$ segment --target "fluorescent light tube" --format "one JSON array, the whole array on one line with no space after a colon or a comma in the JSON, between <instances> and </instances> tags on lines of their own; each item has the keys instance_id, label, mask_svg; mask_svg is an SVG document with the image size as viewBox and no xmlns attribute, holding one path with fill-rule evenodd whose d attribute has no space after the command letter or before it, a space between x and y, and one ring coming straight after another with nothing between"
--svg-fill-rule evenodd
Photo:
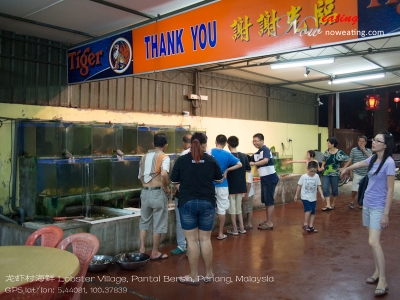
<instances>
[{"instance_id":1,"label":"fluorescent light tube","mask_svg":"<svg viewBox=\"0 0 400 300\"><path fill-rule=\"evenodd\" d=\"M316 65L332 63L334 62L334 58L333 57L331 58L316 59L302 60L294 61L280 62L274 63L270 65L271 69L291 68L292 67L307 66Z\"/></svg>"},{"instance_id":2,"label":"fluorescent light tube","mask_svg":"<svg viewBox=\"0 0 400 300\"><path fill-rule=\"evenodd\" d=\"M360 81L372 79L381 78L385 77L385 73L377 73L375 74L363 75L351 77L335 79L333 80L333 84L337 84L349 82Z\"/></svg>"}]
</instances>

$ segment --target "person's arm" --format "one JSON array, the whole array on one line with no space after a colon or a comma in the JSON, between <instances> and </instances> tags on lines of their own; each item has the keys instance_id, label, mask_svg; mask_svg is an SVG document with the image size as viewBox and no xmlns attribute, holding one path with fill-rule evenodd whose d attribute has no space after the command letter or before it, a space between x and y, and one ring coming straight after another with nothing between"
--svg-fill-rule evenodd
<instances>
[{"instance_id":1,"label":"person's arm","mask_svg":"<svg viewBox=\"0 0 400 300\"><path fill-rule=\"evenodd\" d=\"M386 202L383 214L381 220L381 227L384 228L388 227L389 225L389 214L393 198L394 194L394 186L395 176L394 176L390 175L392 176L387 176L387 186L388 188L386 198Z\"/></svg>"},{"instance_id":2,"label":"person's arm","mask_svg":"<svg viewBox=\"0 0 400 300\"><path fill-rule=\"evenodd\" d=\"M326 162L324 160L321 164L321 167L317 170L320 172L324 171Z\"/></svg>"},{"instance_id":3,"label":"person's arm","mask_svg":"<svg viewBox=\"0 0 400 300\"><path fill-rule=\"evenodd\" d=\"M168 184L169 182L168 173L165 169L161 170L161 180L165 193L169 194L170 192L169 186Z\"/></svg>"},{"instance_id":4,"label":"person's arm","mask_svg":"<svg viewBox=\"0 0 400 300\"><path fill-rule=\"evenodd\" d=\"M239 161L238 160L237 164L226 169L225 173L224 174L224 178L228 177L227 176L227 173L234 170L238 169L242 167L242 163Z\"/></svg>"},{"instance_id":5,"label":"person's arm","mask_svg":"<svg viewBox=\"0 0 400 300\"><path fill-rule=\"evenodd\" d=\"M322 185L318 185L318 190L320 193L322 200L323 202L325 199L325 198L323 194L323 192L321 186Z\"/></svg>"},{"instance_id":6,"label":"person's arm","mask_svg":"<svg viewBox=\"0 0 400 300\"><path fill-rule=\"evenodd\" d=\"M269 159L267 158L263 158L263 159L256 162L251 162L250 165L254 165L260 167L265 165L268 164Z\"/></svg>"},{"instance_id":7,"label":"person's arm","mask_svg":"<svg viewBox=\"0 0 400 300\"><path fill-rule=\"evenodd\" d=\"M341 172L340 177L343 178L347 173L349 171L360 168L368 167L368 164L365 159L364 161L359 162L352 165L348 167L342 169Z\"/></svg>"},{"instance_id":8,"label":"person's arm","mask_svg":"<svg viewBox=\"0 0 400 300\"><path fill-rule=\"evenodd\" d=\"M307 163L307 160L290 160L285 162L283 163Z\"/></svg>"},{"instance_id":9,"label":"person's arm","mask_svg":"<svg viewBox=\"0 0 400 300\"><path fill-rule=\"evenodd\" d=\"M371 153L368 151L367 150L364 145L363 147L359 147L360 149L363 153L364 154L368 157L367 158L371 156L372 155L372 151Z\"/></svg>"},{"instance_id":10,"label":"person's arm","mask_svg":"<svg viewBox=\"0 0 400 300\"><path fill-rule=\"evenodd\" d=\"M350 166L352 162L352 158L350 158L344 165L342 169L343 169L349 166L349 164Z\"/></svg>"},{"instance_id":11,"label":"person's arm","mask_svg":"<svg viewBox=\"0 0 400 300\"><path fill-rule=\"evenodd\" d=\"M296 190L294 198L294 202L297 202L298 194L301 188L301 185L298 184Z\"/></svg>"}]
</instances>

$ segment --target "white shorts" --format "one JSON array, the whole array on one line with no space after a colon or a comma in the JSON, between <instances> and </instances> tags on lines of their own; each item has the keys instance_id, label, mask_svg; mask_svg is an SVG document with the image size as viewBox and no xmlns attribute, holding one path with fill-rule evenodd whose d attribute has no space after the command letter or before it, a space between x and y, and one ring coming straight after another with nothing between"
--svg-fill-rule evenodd
<instances>
[{"instance_id":1,"label":"white shorts","mask_svg":"<svg viewBox=\"0 0 400 300\"><path fill-rule=\"evenodd\" d=\"M354 191L358 192L359 184L360 180L365 176L363 176L353 173L352 190L353 191Z\"/></svg>"},{"instance_id":2,"label":"white shorts","mask_svg":"<svg viewBox=\"0 0 400 300\"><path fill-rule=\"evenodd\" d=\"M229 199L229 191L228 187L216 187L215 190L216 200L217 210L217 214L221 215L225 215L227 210L228 210L230 204Z\"/></svg>"}]
</instances>

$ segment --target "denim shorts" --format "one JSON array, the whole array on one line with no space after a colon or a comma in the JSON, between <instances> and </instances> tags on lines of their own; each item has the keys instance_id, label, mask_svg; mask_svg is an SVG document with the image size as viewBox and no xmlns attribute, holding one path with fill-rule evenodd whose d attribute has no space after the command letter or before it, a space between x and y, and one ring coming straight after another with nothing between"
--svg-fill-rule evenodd
<instances>
[{"instance_id":1,"label":"denim shorts","mask_svg":"<svg viewBox=\"0 0 400 300\"><path fill-rule=\"evenodd\" d=\"M381 221L384 210L384 208L375 208L377 209L369 208L364 206L363 209L362 219L363 221L363 226L369 227L369 228L373 229L382 230L381 225L380 221Z\"/></svg>"},{"instance_id":2,"label":"denim shorts","mask_svg":"<svg viewBox=\"0 0 400 300\"><path fill-rule=\"evenodd\" d=\"M215 207L209 201L205 200L191 200L185 203L183 206L179 207L179 212L180 216L181 226L183 230L192 230L197 228L203 231L211 231L213 227L214 221L215 211Z\"/></svg>"},{"instance_id":3,"label":"denim shorts","mask_svg":"<svg viewBox=\"0 0 400 300\"><path fill-rule=\"evenodd\" d=\"M262 183L261 186L261 202L265 204L267 206L274 206L274 197L275 189L277 185L277 182L273 182L275 183Z\"/></svg>"},{"instance_id":4,"label":"denim shorts","mask_svg":"<svg viewBox=\"0 0 400 300\"><path fill-rule=\"evenodd\" d=\"M338 185L340 178L339 176L322 176L322 185L323 193L324 197L329 197L330 195L330 187L332 187L332 196L336 197L337 195L338 197Z\"/></svg>"},{"instance_id":5,"label":"denim shorts","mask_svg":"<svg viewBox=\"0 0 400 300\"><path fill-rule=\"evenodd\" d=\"M302 200L304 208L304 212L308 212L311 211L311 214L315 215L316 209L316 201L314 201Z\"/></svg>"}]
</instances>

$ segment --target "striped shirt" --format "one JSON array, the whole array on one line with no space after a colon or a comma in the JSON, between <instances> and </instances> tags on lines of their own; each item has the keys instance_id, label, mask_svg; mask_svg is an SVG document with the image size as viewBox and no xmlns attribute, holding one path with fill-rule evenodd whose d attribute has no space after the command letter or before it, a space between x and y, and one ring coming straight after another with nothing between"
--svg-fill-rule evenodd
<instances>
[{"instance_id":1,"label":"striped shirt","mask_svg":"<svg viewBox=\"0 0 400 300\"><path fill-rule=\"evenodd\" d=\"M350 153L350 158L352 159L352 163L354 164L367 159L368 158L367 155L362 152L359 147L353 147ZM366 168L360 168L353 170L354 173L361 176L365 176L367 173L368 167L364 167ZM367 148L366 147L366 152L368 152L371 156L372 154L372 153L371 149Z\"/></svg>"},{"instance_id":2,"label":"striped shirt","mask_svg":"<svg viewBox=\"0 0 400 300\"><path fill-rule=\"evenodd\" d=\"M163 151L159 150L150 150L140 159L139 173L138 177L143 183L147 183L151 181L155 177L160 174L163 169L169 172L170 167L170 158Z\"/></svg>"}]
</instances>

